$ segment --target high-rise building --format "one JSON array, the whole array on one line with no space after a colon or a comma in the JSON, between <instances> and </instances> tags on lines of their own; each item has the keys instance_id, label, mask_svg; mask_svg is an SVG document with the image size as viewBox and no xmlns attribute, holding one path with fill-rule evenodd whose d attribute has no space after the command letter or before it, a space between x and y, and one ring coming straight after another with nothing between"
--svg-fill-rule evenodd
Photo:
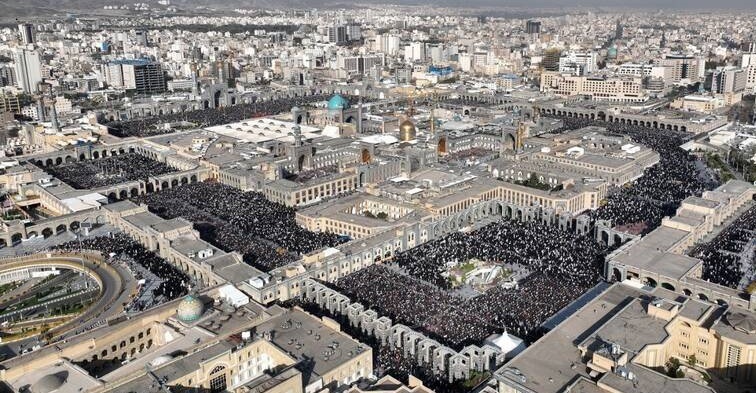
<instances>
[{"instance_id":1,"label":"high-rise building","mask_svg":"<svg viewBox=\"0 0 756 393\"><path fill-rule=\"evenodd\" d=\"M147 46L149 42L148 41L148 36L147 31L143 30L137 30L135 33L135 41L137 45L143 46Z\"/></svg>"},{"instance_id":2,"label":"high-rise building","mask_svg":"<svg viewBox=\"0 0 756 393\"><path fill-rule=\"evenodd\" d=\"M141 94L163 93L166 89L166 85L165 76L159 63L144 59L137 60L120 60L111 62L104 66L104 71L105 79L109 86L129 90L135 90Z\"/></svg>"},{"instance_id":3,"label":"high-rise building","mask_svg":"<svg viewBox=\"0 0 756 393\"><path fill-rule=\"evenodd\" d=\"M615 39L618 40L623 38L623 27L619 20L617 20L615 28Z\"/></svg>"},{"instance_id":4,"label":"high-rise building","mask_svg":"<svg viewBox=\"0 0 756 393\"><path fill-rule=\"evenodd\" d=\"M706 84L710 89L711 92L717 94L738 93L744 91L746 87L746 74L744 70L740 68L729 66L731 67L718 67L710 72L707 76Z\"/></svg>"},{"instance_id":5,"label":"high-rise building","mask_svg":"<svg viewBox=\"0 0 756 393\"><path fill-rule=\"evenodd\" d=\"M421 62L425 60L425 46L423 42L413 42L406 46L405 45L405 50L404 55L406 63L407 62L421 61Z\"/></svg>"},{"instance_id":6,"label":"high-rise building","mask_svg":"<svg viewBox=\"0 0 756 393\"><path fill-rule=\"evenodd\" d=\"M11 86L16 86L17 81L16 76L15 69L8 65L0 67L0 87Z\"/></svg>"},{"instance_id":7,"label":"high-rise building","mask_svg":"<svg viewBox=\"0 0 756 393\"><path fill-rule=\"evenodd\" d=\"M668 84L691 84L703 81L705 66L705 60L699 56L683 54L666 54L658 63L662 66L670 68L670 72Z\"/></svg>"},{"instance_id":8,"label":"high-rise building","mask_svg":"<svg viewBox=\"0 0 756 393\"><path fill-rule=\"evenodd\" d=\"M23 44L26 45L32 44L35 42L34 31L34 25L27 23L20 23L18 27Z\"/></svg>"},{"instance_id":9,"label":"high-rise building","mask_svg":"<svg viewBox=\"0 0 756 393\"><path fill-rule=\"evenodd\" d=\"M544 70L549 71L559 71L559 65L561 54L561 50L554 48L550 49L546 50L543 56L542 63L541 63Z\"/></svg>"},{"instance_id":10,"label":"high-rise building","mask_svg":"<svg viewBox=\"0 0 756 393\"><path fill-rule=\"evenodd\" d=\"M537 21L529 20L526 23L525 30L527 34L540 34L541 30L541 22Z\"/></svg>"},{"instance_id":11,"label":"high-rise building","mask_svg":"<svg viewBox=\"0 0 756 393\"><path fill-rule=\"evenodd\" d=\"M43 81L42 74L42 62L40 53L34 50L24 49L17 49L14 55L16 67L16 79L19 88L28 93L34 93L38 91L38 84Z\"/></svg>"},{"instance_id":12,"label":"high-rise building","mask_svg":"<svg viewBox=\"0 0 756 393\"><path fill-rule=\"evenodd\" d=\"M333 26L329 26L327 29L328 41L332 43L343 43L348 40L347 33L347 26L341 25L337 25Z\"/></svg>"},{"instance_id":13,"label":"high-rise building","mask_svg":"<svg viewBox=\"0 0 756 393\"><path fill-rule=\"evenodd\" d=\"M341 57L339 59L339 67L351 73L366 74L376 67L381 67L385 64L384 54L374 54L372 55Z\"/></svg>"},{"instance_id":14,"label":"high-rise building","mask_svg":"<svg viewBox=\"0 0 756 393\"><path fill-rule=\"evenodd\" d=\"M375 50L393 56L397 55L400 49L400 37L396 35L386 34L378 34L375 38Z\"/></svg>"},{"instance_id":15,"label":"high-rise building","mask_svg":"<svg viewBox=\"0 0 756 393\"><path fill-rule=\"evenodd\" d=\"M4 93L0 93L0 113L9 112L20 113L21 109L21 105L17 95L6 94Z\"/></svg>"},{"instance_id":16,"label":"high-rise building","mask_svg":"<svg viewBox=\"0 0 756 393\"><path fill-rule=\"evenodd\" d=\"M746 89L752 92L756 91L756 53L744 53L742 57L741 64L741 68L745 70L746 76Z\"/></svg>"},{"instance_id":17,"label":"high-rise building","mask_svg":"<svg viewBox=\"0 0 756 393\"><path fill-rule=\"evenodd\" d=\"M361 27L359 24L350 24L346 27L346 31L347 39L350 41L358 41L362 38Z\"/></svg>"},{"instance_id":18,"label":"high-rise building","mask_svg":"<svg viewBox=\"0 0 756 393\"><path fill-rule=\"evenodd\" d=\"M559 72L564 73L569 73L575 75L586 75L595 72L597 68L597 56L595 52L568 52L559 58Z\"/></svg>"}]
</instances>

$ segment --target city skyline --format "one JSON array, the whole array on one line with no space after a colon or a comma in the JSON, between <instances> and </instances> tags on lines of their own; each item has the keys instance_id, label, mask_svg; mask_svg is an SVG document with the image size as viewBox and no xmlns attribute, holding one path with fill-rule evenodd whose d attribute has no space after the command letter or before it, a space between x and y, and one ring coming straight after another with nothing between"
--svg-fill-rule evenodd
<instances>
[{"instance_id":1,"label":"city skyline","mask_svg":"<svg viewBox=\"0 0 756 393\"><path fill-rule=\"evenodd\" d=\"M576 1L367 4L198 0L29 2L4 4L0 40L0 393L570 393L732 393L756 390L756 9L744 3Z\"/></svg>"}]
</instances>

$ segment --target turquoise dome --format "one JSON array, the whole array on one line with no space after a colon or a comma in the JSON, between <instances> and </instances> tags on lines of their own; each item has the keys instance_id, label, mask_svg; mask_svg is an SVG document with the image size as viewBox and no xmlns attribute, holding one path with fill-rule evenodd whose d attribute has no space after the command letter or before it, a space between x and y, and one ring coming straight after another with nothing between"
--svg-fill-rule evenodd
<instances>
[{"instance_id":1,"label":"turquoise dome","mask_svg":"<svg viewBox=\"0 0 756 393\"><path fill-rule=\"evenodd\" d=\"M328 109L331 110L340 110L349 108L349 104L347 100L339 94L336 94L330 98L328 102Z\"/></svg>"},{"instance_id":2,"label":"turquoise dome","mask_svg":"<svg viewBox=\"0 0 756 393\"><path fill-rule=\"evenodd\" d=\"M188 295L179 303L177 312L179 320L189 323L198 320L202 315L204 311L204 307L201 301L192 295Z\"/></svg>"}]
</instances>

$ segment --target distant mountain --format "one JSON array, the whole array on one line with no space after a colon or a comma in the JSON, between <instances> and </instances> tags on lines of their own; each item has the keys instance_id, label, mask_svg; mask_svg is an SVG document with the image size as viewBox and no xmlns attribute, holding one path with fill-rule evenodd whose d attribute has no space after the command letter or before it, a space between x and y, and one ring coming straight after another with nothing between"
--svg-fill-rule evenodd
<instances>
[{"instance_id":1,"label":"distant mountain","mask_svg":"<svg viewBox=\"0 0 756 393\"><path fill-rule=\"evenodd\" d=\"M550 7L591 7L610 8L614 7L631 8L673 8L688 9L716 7L721 10L731 9L752 9L752 0L721 0L713 4L708 0L538 0L436 0L432 2L428 0L379 0L371 3L376 4L386 3L393 4L472 7L519 7L523 8ZM115 1L107 0L0 0L1 18L44 16L54 14L61 14L69 12L100 13L104 5L115 5L132 4L136 1L120 0ZM181 9L189 10L199 7L209 7L219 9L249 8L278 9L283 8L336 7L346 7L352 4L343 0L172 0L171 3ZM157 6L157 2L153 0L148 2Z\"/></svg>"}]
</instances>

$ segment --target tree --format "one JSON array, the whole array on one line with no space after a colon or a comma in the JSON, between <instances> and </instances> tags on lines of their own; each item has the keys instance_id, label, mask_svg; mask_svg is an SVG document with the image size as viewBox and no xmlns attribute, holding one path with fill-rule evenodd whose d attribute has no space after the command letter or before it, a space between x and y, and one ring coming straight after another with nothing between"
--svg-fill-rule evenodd
<instances>
[{"instance_id":1,"label":"tree","mask_svg":"<svg viewBox=\"0 0 756 393\"><path fill-rule=\"evenodd\" d=\"M672 357L671 356L665 365L666 369L666 375L673 378L680 378L684 376L684 373L680 369L680 363L679 359Z\"/></svg>"},{"instance_id":2,"label":"tree","mask_svg":"<svg viewBox=\"0 0 756 393\"><path fill-rule=\"evenodd\" d=\"M384 212L380 212L375 216L378 218L382 220L386 220L388 218L388 214Z\"/></svg>"},{"instance_id":3,"label":"tree","mask_svg":"<svg viewBox=\"0 0 756 393\"><path fill-rule=\"evenodd\" d=\"M688 357L688 363L691 367L695 367L697 364L697 359L694 353Z\"/></svg>"}]
</instances>

